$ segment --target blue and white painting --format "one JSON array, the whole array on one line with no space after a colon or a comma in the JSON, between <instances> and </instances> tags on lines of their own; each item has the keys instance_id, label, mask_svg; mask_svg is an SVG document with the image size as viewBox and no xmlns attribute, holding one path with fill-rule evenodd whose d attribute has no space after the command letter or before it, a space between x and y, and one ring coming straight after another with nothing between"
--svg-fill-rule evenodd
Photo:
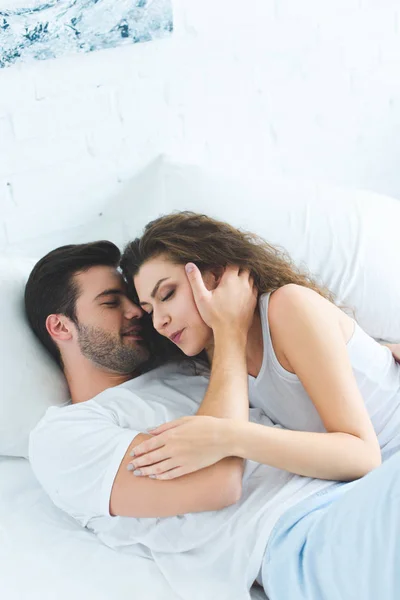
<instances>
[{"instance_id":1,"label":"blue and white painting","mask_svg":"<svg viewBox=\"0 0 400 600\"><path fill-rule=\"evenodd\" d=\"M173 29L172 8L172 0L0 0L0 69L16 63L37 59L55 58L76 52L89 52L121 45L154 40L171 34Z\"/></svg>"}]
</instances>

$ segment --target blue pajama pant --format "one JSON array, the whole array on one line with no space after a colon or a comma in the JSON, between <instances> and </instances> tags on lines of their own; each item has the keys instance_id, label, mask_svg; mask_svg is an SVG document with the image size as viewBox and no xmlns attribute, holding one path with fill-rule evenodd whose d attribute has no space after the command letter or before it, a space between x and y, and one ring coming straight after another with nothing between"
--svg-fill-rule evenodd
<instances>
[{"instance_id":1,"label":"blue pajama pant","mask_svg":"<svg viewBox=\"0 0 400 600\"><path fill-rule=\"evenodd\" d=\"M294 507L278 521L269 539L262 567L262 577L263 585L270 600L400 600L400 451L378 468L360 480L350 483L340 484L305 501Z\"/></svg>"}]
</instances>

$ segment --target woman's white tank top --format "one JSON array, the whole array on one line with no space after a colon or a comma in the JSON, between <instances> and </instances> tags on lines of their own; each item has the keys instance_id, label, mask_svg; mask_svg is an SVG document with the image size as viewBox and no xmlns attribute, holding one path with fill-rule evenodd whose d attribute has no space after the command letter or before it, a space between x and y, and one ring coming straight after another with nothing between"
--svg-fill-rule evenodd
<instances>
[{"instance_id":1,"label":"woman's white tank top","mask_svg":"<svg viewBox=\"0 0 400 600\"><path fill-rule=\"evenodd\" d=\"M347 344L347 348L354 374L379 441L384 461L400 448L400 366L395 361L389 349L381 345L367 334L356 323L353 335ZM324 432L325 428L313 403L309 397L297 375L285 370L279 362L273 349L267 315L270 293L261 296L259 303L263 337L263 359L260 371L256 378L250 377L250 389L251 405L262 409L273 422L291 430Z\"/></svg>"}]
</instances>

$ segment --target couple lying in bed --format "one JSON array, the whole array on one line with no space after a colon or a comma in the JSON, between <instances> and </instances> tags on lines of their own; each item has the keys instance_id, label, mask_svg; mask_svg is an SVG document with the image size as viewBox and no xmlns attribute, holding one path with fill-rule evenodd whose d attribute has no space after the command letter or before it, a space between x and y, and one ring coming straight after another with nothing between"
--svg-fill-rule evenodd
<instances>
[{"instance_id":1,"label":"couple lying in bed","mask_svg":"<svg viewBox=\"0 0 400 600\"><path fill-rule=\"evenodd\" d=\"M61 408L51 407L30 436L30 458L35 474L55 504L113 548L153 558L178 597L190 600L217 598L233 600L247 599L254 580L263 586L270 600L399 599L400 587L400 367L389 349L377 343L334 303L331 293L295 267L287 256L259 238L202 215L178 213L155 220L121 254L115 245L107 241L60 247L41 259L32 271L25 292L26 311L33 330L62 368L70 389L71 403Z\"/></svg>"}]
</instances>

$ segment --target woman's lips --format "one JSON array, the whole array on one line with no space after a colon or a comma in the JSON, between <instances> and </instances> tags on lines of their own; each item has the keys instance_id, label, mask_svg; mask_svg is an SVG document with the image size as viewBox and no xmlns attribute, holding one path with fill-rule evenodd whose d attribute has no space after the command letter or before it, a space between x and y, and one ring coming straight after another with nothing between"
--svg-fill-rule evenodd
<instances>
[{"instance_id":1,"label":"woman's lips","mask_svg":"<svg viewBox=\"0 0 400 600\"><path fill-rule=\"evenodd\" d=\"M181 330L173 335L170 339L176 344L178 344L181 338L182 334L184 330L183 328L182 330Z\"/></svg>"}]
</instances>

